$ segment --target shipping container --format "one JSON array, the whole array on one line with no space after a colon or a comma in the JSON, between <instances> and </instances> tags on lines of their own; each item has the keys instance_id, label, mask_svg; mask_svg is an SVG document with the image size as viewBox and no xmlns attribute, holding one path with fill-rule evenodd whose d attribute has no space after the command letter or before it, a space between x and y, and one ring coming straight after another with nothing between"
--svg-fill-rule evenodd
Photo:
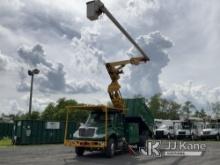
<instances>
[{"instance_id":1,"label":"shipping container","mask_svg":"<svg viewBox=\"0 0 220 165\"><path fill-rule=\"evenodd\" d=\"M2 137L7 137L11 138L12 137L13 127L13 123L0 123L0 139L4 138Z\"/></svg>"},{"instance_id":2,"label":"shipping container","mask_svg":"<svg viewBox=\"0 0 220 165\"><path fill-rule=\"evenodd\" d=\"M56 121L52 121L32 120L18 120L14 122L13 135L13 141L14 143L19 145L28 144L52 144L63 143L64 139L65 127L65 122ZM68 122L67 137L69 139L71 139L73 134L76 129L76 124L73 122Z\"/></svg>"}]
</instances>

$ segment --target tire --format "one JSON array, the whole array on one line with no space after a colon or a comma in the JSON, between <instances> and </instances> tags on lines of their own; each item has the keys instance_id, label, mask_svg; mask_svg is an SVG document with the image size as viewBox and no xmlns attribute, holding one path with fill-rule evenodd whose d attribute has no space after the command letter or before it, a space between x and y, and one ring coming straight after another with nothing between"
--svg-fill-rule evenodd
<instances>
[{"instance_id":1,"label":"tire","mask_svg":"<svg viewBox=\"0 0 220 165\"><path fill-rule=\"evenodd\" d=\"M220 139L220 135L218 133L216 136L216 140L219 141Z\"/></svg>"},{"instance_id":2,"label":"tire","mask_svg":"<svg viewBox=\"0 0 220 165\"><path fill-rule=\"evenodd\" d=\"M169 141L171 138L171 137L170 133L168 133L167 138Z\"/></svg>"},{"instance_id":3,"label":"tire","mask_svg":"<svg viewBox=\"0 0 220 165\"><path fill-rule=\"evenodd\" d=\"M194 141L195 139L195 135L193 133L191 136L191 140Z\"/></svg>"},{"instance_id":4,"label":"tire","mask_svg":"<svg viewBox=\"0 0 220 165\"><path fill-rule=\"evenodd\" d=\"M115 140L112 138L110 138L107 145L106 152L106 156L109 158L113 157L115 154L115 146L116 148L115 144Z\"/></svg>"},{"instance_id":5,"label":"tire","mask_svg":"<svg viewBox=\"0 0 220 165\"><path fill-rule=\"evenodd\" d=\"M75 154L76 152L77 156L83 156L83 154L85 150L83 147L76 147L75 150Z\"/></svg>"}]
</instances>

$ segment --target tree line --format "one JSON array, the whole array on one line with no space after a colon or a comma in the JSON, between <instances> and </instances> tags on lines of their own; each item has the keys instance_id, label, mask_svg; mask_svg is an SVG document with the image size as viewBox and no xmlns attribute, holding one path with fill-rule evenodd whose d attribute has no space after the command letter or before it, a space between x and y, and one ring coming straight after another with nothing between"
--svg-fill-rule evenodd
<instances>
[{"instance_id":1,"label":"tree line","mask_svg":"<svg viewBox=\"0 0 220 165\"><path fill-rule=\"evenodd\" d=\"M149 109L155 118L162 119L167 119L176 120L180 119L181 115L187 118L192 116L194 117L207 118L211 118L211 116L207 114L204 108L198 109L192 102L188 101L182 104L176 102L172 100L164 99L166 98L161 97L161 94L157 94L146 100L146 103ZM57 121L65 121L66 119L66 115L67 111L66 106L72 106L79 105L79 103L75 100L73 99L69 99L61 98L56 101L57 102L52 102L48 104L42 112L36 111L32 111L31 116L27 113L21 113L8 115L14 120L25 120L29 119L34 120ZM84 122L88 116L89 112L87 111L78 110L74 110L69 113L69 119L70 121L74 121L79 124L80 122ZM212 113L213 113L215 117L220 117L220 102L210 103L210 109ZM108 106L112 106L112 105L109 101L107 104ZM140 96L135 96L138 97Z\"/></svg>"},{"instance_id":2,"label":"tree line","mask_svg":"<svg viewBox=\"0 0 220 165\"><path fill-rule=\"evenodd\" d=\"M161 94L157 94L153 96L148 100L147 99L147 104L154 117L160 119L166 119L177 120L181 118L182 117L186 118L193 117L197 117L205 119L211 119L211 117L210 115L206 113L205 108L200 108L200 109L194 105L191 101L186 101L182 104L175 102L176 101L166 99L161 97ZM208 103L209 106L208 111L210 111L213 115L213 117L220 118L220 101L212 103Z\"/></svg>"}]
</instances>

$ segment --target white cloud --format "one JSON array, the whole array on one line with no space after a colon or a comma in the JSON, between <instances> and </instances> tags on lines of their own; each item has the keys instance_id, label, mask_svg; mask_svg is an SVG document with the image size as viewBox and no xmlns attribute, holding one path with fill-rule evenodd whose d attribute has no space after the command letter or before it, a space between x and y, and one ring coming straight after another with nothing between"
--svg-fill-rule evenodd
<instances>
[{"instance_id":1,"label":"white cloud","mask_svg":"<svg viewBox=\"0 0 220 165\"><path fill-rule=\"evenodd\" d=\"M6 70L7 66L9 61L7 57L1 53L1 50L0 52L0 71Z\"/></svg>"},{"instance_id":2,"label":"white cloud","mask_svg":"<svg viewBox=\"0 0 220 165\"><path fill-rule=\"evenodd\" d=\"M132 96L136 95L140 95L148 97L161 92L159 81L159 76L161 73L163 68L168 64L169 60L169 58L167 53L167 49L171 48L173 44L172 43L169 39L164 36L159 32L152 32L152 33L138 37L137 42L149 56L150 60L149 63L137 65L139 66L130 67L130 73L123 81L127 88L122 90L125 90L125 95L128 95ZM131 55L141 54L135 50L137 49L132 48L129 53L131 57Z\"/></svg>"},{"instance_id":3,"label":"white cloud","mask_svg":"<svg viewBox=\"0 0 220 165\"><path fill-rule=\"evenodd\" d=\"M97 74L102 73L104 67L103 66L105 62L105 60L103 56L103 52L99 49L97 48L98 46L97 42L98 43L99 42L97 39L98 35L99 35L95 30L87 28L82 28L81 31L81 37L79 38L73 38L72 43L73 51L74 49L73 56L73 60L74 64L72 65L76 66L77 70L82 73L86 73Z\"/></svg>"},{"instance_id":4,"label":"white cloud","mask_svg":"<svg viewBox=\"0 0 220 165\"><path fill-rule=\"evenodd\" d=\"M67 83L66 77L66 73L64 70L64 65L61 63L55 63L55 64L50 61L49 62L46 58L46 54L42 46L38 44L32 48L28 48L22 47L18 49L18 54L21 59L24 63L23 67L20 68L19 74L20 78L20 82L17 85L17 90L21 92L25 92L29 90L30 88L28 84L30 83L27 74L27 70L31 68L37 68L40 70L40 74L36 75L35 76L35 87L42 92L50 92L54 93L58 92L63 93L85 93L96 92L102 89L95 83L91 81L85 80L81 82L77 83ZM98 60L102 60L101 56L99 55L98 50L94 49L90 49L88 48L92 54L89 56L93 55L98 58L96 59ZM92 38L90 37L91 38L82 39L82 42L87 42L89 48ZM92 67L100 66L97 64L93 63ZM86 47L81 48L80 50L84 50ZM92 68L88 69L92 72ZM86 65L80 64L84 67ZM96 72L99 70L93 70ZM78 62L77 64L80 66ZM74 80L77 81L79 80Z\"/></svg>"},{"instance_id":5,"label":"white cloud","mask_svg":"<svg viewBox=\"0 0 220 165\"><path fill-rule=\"evenodd\" d=\"M164 86L164 84L162 84L163 88L162 96L169 99L174 100L180 103L184 103L186 101L190 101L197 106L198 109L203 108L206 110L209 110L210 103L217 102L215 101L220 101L220 87L212 88L208 87L207 85L193 84L193 82L191 81L186 81L185 83L168 85Z\"/></svg>"},{"instance_id":6,"label":"white cloud","mask_svg":"<svg viewBox=\"0 0 220 165\"><path fill-rule=\"evenodd\" d=\"M0 96L3 109L10 110L8 104L10 100L16 100L21 107L25 109L24 100L20 99L23 95L28 94L30 79L27 75L27 70L37 66L41 69L41 73L35 77L35 97L49 98L53 99L64 96L71 97L74 95L76 99L91 102L98 99L99 103L108 98L107 93L103 91L109 85L110 80L103 64L105 61L109 62L123 59L127 59L126 52L131 45L127 40L104 14L99 20L91 22L86 17L86 0L76 2L65 0L31 0L14 0L0 2L0 48L4 57L0 56L0 67L7 69L2 72L2 79L0 83L1 91ZM143 93L143 95L148 96L161 91L173 98L190 98L196 101L203 98L205 94L201 90L207 91L210 100L219 99L219 90L218 89L220 78L216 72L220 69L218 64L219 58L218 54L219 50L220 35L219 30L220 22L219 15L219 0L213 0L212 2L199 0L178 2L174 1L152 0L131 0L127 1L113 0L111 1L103 0L106 6L133 37L142 36L139 40L149 40L144 37L154 31L159 30L164 36L168 36L175 44L169 51L169 60L165 53L163 61L157 61L157 52L150 53L147 47L146 51L153 60L146 64L141 65L125 69L124 81L121 82L124 93L123 97L137 93ZM17 61L18 57L16 49L21 48L21 45L28 45L30 48L23 47L23 61ZM193 83L191 91L187 93L185 88L181 89L185 81L190 79ZM26 92L17 92L14 83L19 83L20 91ZM172 83L180 86L173 92ZM42 49L33 50L38 42ZM157 81L163 81L166 85L161 87ZM164 47L163 43L161 47L156 47L153 49L158 50ZM156 46L161 45L154 40ZM24 71L19 71L22 66ZM203 86L193 84L205 84ZM94 90L94 96L92 92L85 93ZM142 42L149 46L148 43ZM72 90L73 93L68 93ZM47 94L47 96L41 94Z\"/></svg>"}]
</instances>

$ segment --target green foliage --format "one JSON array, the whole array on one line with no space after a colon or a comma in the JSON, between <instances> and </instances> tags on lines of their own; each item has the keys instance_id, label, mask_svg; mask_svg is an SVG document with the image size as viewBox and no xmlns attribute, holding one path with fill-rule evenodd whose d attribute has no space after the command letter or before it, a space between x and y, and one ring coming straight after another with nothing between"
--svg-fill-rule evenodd
<instances>
[{"instance_id":1,"label":"green foliage","mask_svg":"<svg viewBox=\"0 0 220 165\"><path fill-rule=\"evenodd\" d=\"M157 94L153 96L150 98L149 104L148 102L149 108L150 109L152 113L155 118L160 116L162 115L158 113L161 113L159 112L160 108L160 100L161 94Z\"/></svg>"},{"instance_id":2,"label":"green foliage","mask_svg":"<svg viewBox=\"0 0 220 165\"><path fill-rule=\"evenodd\" d=\"M162 98L161 99L161 94L157 94L153 96L152 96L149 101L148 104L150 110L155 118L166 119L170 119L174 120L179 119L179 117L178 113L180 109L181 105L175 102L176 101L172 101Z\"/></svg>"},{"instance_id":3,"label":"green foliage","mask_svg":"<svg viewBox=\"0 0 220 165\"><path fill-rule=\"evenodd\" d=\"M210 104L212 105L212 110L216 118L220 118L220 101L219 101L215 103Z\"/></svg>"},{"instance_id":4,"label":"green foliage","mask_svg":"<svg viewBox=\"0 0 220 165\"><path fill-rule=\"evenodd\" d=\"M41 118L43 120L51 120L64 121L66 120L67 110L66 106L73 106L77 105L77 102L75 100L69 99L71 100L66 100L65 98L61 98L55 103L57 104L51 103L48 104L48 105L42 113ZM78 125L80 122L84 122L88 116L88 112L86 111L79 111L75 110L73 111L69 111L69 121L75 121Z\"/></svg>"},{"instance_id":5,"label":"green foliage","mask_svg":"<svg viewBox=\"0 0 220 165\"><path fill-rule=\"evenodd\" d=\"M208 116L203 108L199 111L197 110L195 111L193 116L196 117L203 118L207 118Z\"/></svg>"},{"instance_id":6,"label":"green foliage","mask_svg":"<svg viewBox=\"0 0 220 165\"><path fill-rule=\"evenodd\" d=\"M66 120L67 110L66 106L74 106L78 104L75 100L71 99L67 100L64 98L60 98L56 103L52 103L52 102L48 104L42 113L36 112L38 111L33 111L29 117L29 114L27 113L14 116L14 119L21 120L25 120L29 119L34 120L38 120L55 121L64 121ZM85 122L88 116L88 111L83 111L75 110L73 111L69 111L69 121L75 121L77 125L78 124L81 122Z\"/></svg>"},{"instance_id":7,"label":"green foliage","mask_svg":"<svg viewBox=\"0 0 220 165\"><path fill-rule=\"evenodd\" d=\"M157 94L153 96L146 102L148 102L148 106L154 117L154 118L167 119L175 120L179 119L179 116L183 116L182 115L187 117L192 116L203 118L207 118L208 117L204 109L198 110L196 108L190 101L186 101L183 105L181 105L176 102L172 100L168 100L164 98L161 97L161 94ZM54 103L52 102L48 104L42 113L40 113L37 111L33 111L31 115L29 117L28 113L24 114L11 115L9 116L15 120L18 119L28 119L37 120L39 119L49 121L65 121L66 119L67 110L66 107L68 106L72 106L79 105L76 100L70 99L60 98ZM87 118L89 113L88 111L80 110L75 110L73 111L69 111L69 121L75 121L77 125L78 124L85 121ZM220 102L215 102L217 103L212 103L212 109L215 115L220 117ZM111 107L113 106L111 102L108 102L107 105ZM136 95L135 98L141 97L140 95ZM192 110L196 110L195 111L192 115Z\"/></svg>"}]
</instances>

